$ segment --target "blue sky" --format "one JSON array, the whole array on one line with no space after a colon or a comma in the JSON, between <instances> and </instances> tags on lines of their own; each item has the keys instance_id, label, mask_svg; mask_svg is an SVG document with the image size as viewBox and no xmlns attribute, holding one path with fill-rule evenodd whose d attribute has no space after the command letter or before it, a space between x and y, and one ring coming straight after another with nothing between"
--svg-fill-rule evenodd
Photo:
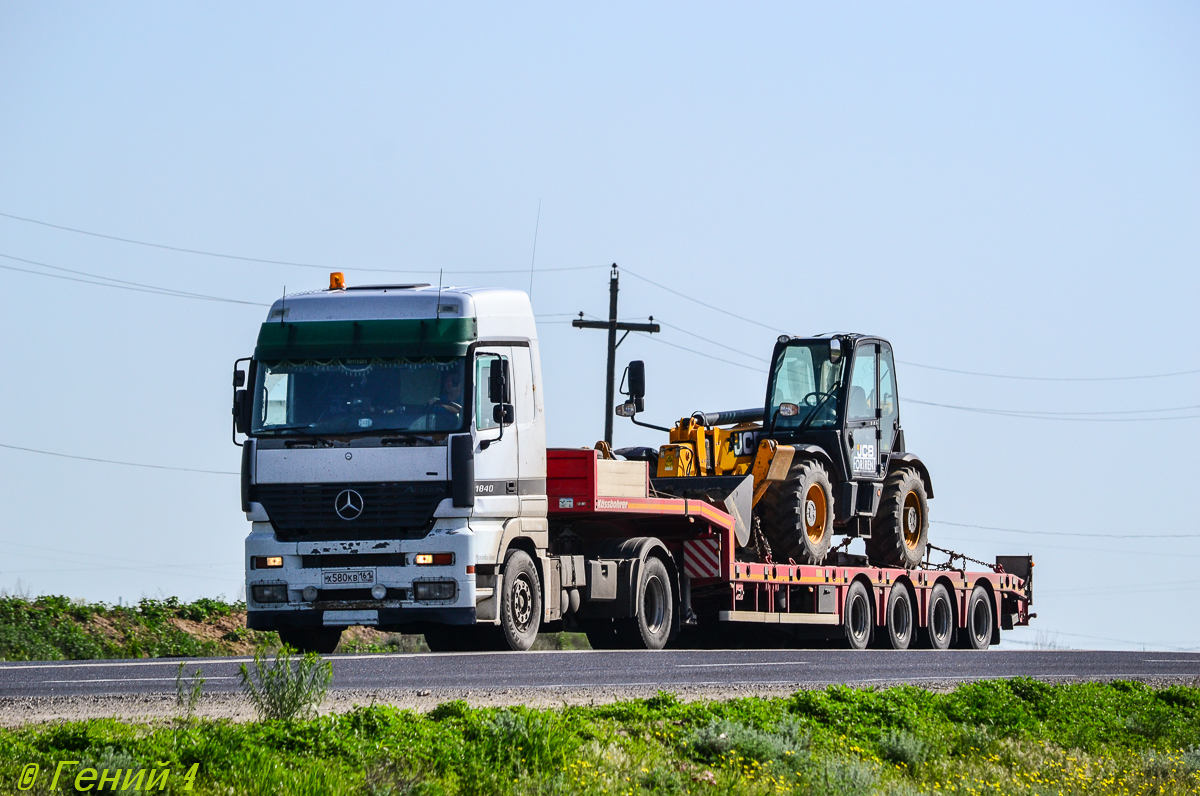
<instances>
[{"instance_id":1,"label":"blue sky","mask_svg":"<svg viewBox=\"0 0 1200 796\"><path fill-rule=\"evenodd\" d=\"M1150 379L1054 381L973 376L933 368L1048 379L1114 379L1200 369L1197 351L1200 232L1200 11L1192 4L761 4L752 10L709 4L514 5L118 4L6 3L0 7L0 212L175 247L318 265L306 268L193 255L111 241L0 217L0 255L0 267L0 289L1 444L86 456L216 471L238 469L228 430L231 362L249 353L266 304L284 292L321 287L336 268L353 284L397 278L365 268L405 270L401 277L526 288L539 210L533 299L541 325L551 445L589 445L602 435L603 334L571 329L567 313L606 311L607 262L622 265L622 317L669 323L659 338L630 337L619 355L648 362L648 421L761 403L769 348L779 332L864 331L888 336L897 351L906 441L931 467L935 484L932 541L980 557L1031 551L1037 559L1038 619L1014 641L1089 647L1200 648L1200 625L1188 617L1200 555L1196 490L1200 410L1145 411L1199 405L1200 373ZM171 594L239 596L244 524L234 476L114 466L0 449L0 588L113 601ZM251 306L116 289L46 275L112 283L114 279L251 302ZM617 421L617 444L658 444L656 433ZM1122 415L1005 416L919 404L914 401L1009 411ZM712 311L679 293L755 322Z\"/></svg>"}]
</instances>

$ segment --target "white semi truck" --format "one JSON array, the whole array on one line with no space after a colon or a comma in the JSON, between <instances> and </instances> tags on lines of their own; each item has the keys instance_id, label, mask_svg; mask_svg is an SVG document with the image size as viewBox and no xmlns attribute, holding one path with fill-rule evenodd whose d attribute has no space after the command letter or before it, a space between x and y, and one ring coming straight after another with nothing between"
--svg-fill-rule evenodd
<instances>
[{"instance_id":1,"label":"white semi truck","mask_svg":"<svg viewBox=\"0 0 1200 796\"><path fill-rule=\"evenodd\" d=\"M1008 556L989 571L880 569L845 553L821 566L773 563L746 547L748 514L734 505L660 495L652 488L646 461L617 459L604 449L546 449L544 402L536 326L528 297L516 290L395 285L349 287L334 273L330 289L286 296L272 305L252 356L237 361L234 373L234 441L242 446L242 507L252 527L245 544L248 628L278 631L282 640L300 649L332 653L344 628L358 624L423 635L433 650L529 649L539 631L567 628L585 631L594 648L662 648L688 631L703 644L735 639L751 628L798 636L843 638L852 647L864 647L877 635L894 647L967 645L982 649L999 640L999 629L1029 621L1032 561Z\"/></svg>"}]
</instances>

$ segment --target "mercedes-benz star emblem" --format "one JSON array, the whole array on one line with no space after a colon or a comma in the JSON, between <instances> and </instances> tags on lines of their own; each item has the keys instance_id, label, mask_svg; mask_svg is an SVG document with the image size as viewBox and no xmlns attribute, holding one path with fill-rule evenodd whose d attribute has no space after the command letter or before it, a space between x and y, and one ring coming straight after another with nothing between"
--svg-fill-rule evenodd
<instances>
[{"instance_id":1,"label":"mercedes-benz star emblem","mask_svg":"<svg viewBox=\"0 0 1200 796\"><path fill-rule=\"evenodd\" d=\"M347 489L340 492L335 499L334 506L336 512L341 519L349 521L357 519L362 514L364 507L364 501L360 493L352 489Z\"/></svg>"}]
</instances>

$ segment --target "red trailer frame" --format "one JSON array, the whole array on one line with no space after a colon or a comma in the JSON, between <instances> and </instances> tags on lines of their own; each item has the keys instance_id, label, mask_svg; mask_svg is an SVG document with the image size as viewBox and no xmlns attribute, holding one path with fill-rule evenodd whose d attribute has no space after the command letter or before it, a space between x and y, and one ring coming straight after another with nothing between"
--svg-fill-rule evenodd
<instances>
[{"instance_id":1,"label":"red trailer frame","mask_svg":"<svg viewBox=\"0 0 1200 796\"><path fill-rule=\"evenodd\" d=\"M907 588L913 601L916 627L927 627L931 592L939 583L948 590L955 608L955 624L960 630L967 627L969 597L978 585L988 592L994 617L992 643L999 643L999 630L1028 625L1032 599L1031 578L1004 571L998 563L992 572L944 568L911 570L865 566L758 563L737 560L733 516L703 500L654 496L647 477L646 497L601 495L597 489L601 452L585 449L548 449L547 488L551 526L580 525L604 529L604 534L613 538L655 536L682 561L680 580L689 579L689 587L728 587L728 608L719 612L720 621L771 624L843 626L845 620L846 596L854 582L863 583L871 597L875 627L885 627L887 599L894 588Z\"/></svg>"}]
</instances>

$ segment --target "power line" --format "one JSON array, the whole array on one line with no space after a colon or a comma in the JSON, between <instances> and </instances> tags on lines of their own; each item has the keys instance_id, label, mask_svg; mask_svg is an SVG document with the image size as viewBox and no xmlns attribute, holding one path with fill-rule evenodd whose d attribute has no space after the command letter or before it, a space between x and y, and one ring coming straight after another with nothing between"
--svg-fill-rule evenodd
<instances>
[{"instance_id":1,"label":"power line","mask_svg":"<svg viewBox=\"0 0 1200 796\"><path fill-rule=\"evenodd\" d=\"M1078 422L1143 422L1191 419L1200 418L1200 414L1170 416L1166 417L1086 417L1070 416L1076 413L1045 414L1015 410L994 409L953 405L931 402L905 397L904 401L915 404L978 413L1026 419L1052 420ZM1149 410L1132 410L1127 413L1142 412L1179 411L1171 409L1151 409ZM1083 414L1102 414L1100 413L1079 413Z\"/></svg>"},{"instance_id":2,"label":"power line","mask_svg":"<svg viewBox=\"0 0 1200 796\"><path fill-rule=\"evenodd\" d=\"M707 303L667 286L644 277L633 271L626 268L624 272L644 282L648 283L668 292L707 308L748 323L779 333L787 333L783 330L764 324L760 322L731 312L721 307Z\"/></svg>"},{"instance_id":3,"label":"power line","mask_svg":"<svg viewBox=\"0 0 1200 796\"><path fill-rule=\"evenodd\" d=\"M1119 381L1163 378L1200 373L1200 369L1195 369L1158 374L1129 376L1099 377L1045 377L988 373L946 368L905 361L896 360L902 364L914 367L958 374L992 378L1033 381L1062 382L1092 382Z\"/></svg>"},{"instance_id":4,"label":"power line","mask_svg":"<svg viewBox=\"0 0 1200 796\"><path fill-rule=\"evenodd\" d=\"M253 306L267 307L271 305L261 303L195 293L118 279L48 264L0 253L0 257L29 264L89 277L93 279L82 279L9 266L0 265L1 269L92 285L176 297ZM94 279L108 281L91 281Z\"/></svg>"},{"instance_id":5,"label":"power line","mask_svg":"<svg viewBox=\"0 0 1200 796\"><path fill-rule=\"evenodd\" d=\"M217 471L201 469L168 466L106 459L73 455L0 443L0 448L33 453L62 458L94 462L153 469L223 475L240 475L236 472L226 471Z\"/></svg>"},{"instance_id":6,"label":"power line","mask_svg":"<svg viewBox=\"0 0 1200 796\"><path fill-rule=\"evenodd\" d=\"M674 329L695 338L703 341L742 355L752 359L767 363L769 360L732 347L671 324L664 322L659 319L658 322L664 326Z\"/></svg>"},{"instance_id":7,"label":"power line","mask_svg":"<svg viewBox=\"0 0 1200 796\"><path fill-rule=\"evenodd\" d=\"M183 253L247 262L329 270L336 267L321 264L250 257L150 242L81 229L2 212L0 216L15 220L78 234L130 244ZM350 270L384 273L425 274L435 273L430 269L421 270L411 269L387 269L356 266L339 266ZM446 273L467 274L528 274L530 269L512 269L510 270L473 270L449 271ZM571 267L545 268L538 272L573 271L608 267L605 265L592 265Z\"/></svg>"},{"instance_id":8,"label":"power line","mask_svg":"<svg viewBox=\"0 0 1200 796\"><path fill-rule=\"evenodd\" d=\"M957 527L1041 536L1061 536L1087 538L1114 538L1127 540L1140 539L1193 539L1200 540L1200 533L1184 534L1121 534L1091 533L1051 531L1035 531L952 522L941 520L930 520L934 523Z\"/></svg>"}]
</instances>

